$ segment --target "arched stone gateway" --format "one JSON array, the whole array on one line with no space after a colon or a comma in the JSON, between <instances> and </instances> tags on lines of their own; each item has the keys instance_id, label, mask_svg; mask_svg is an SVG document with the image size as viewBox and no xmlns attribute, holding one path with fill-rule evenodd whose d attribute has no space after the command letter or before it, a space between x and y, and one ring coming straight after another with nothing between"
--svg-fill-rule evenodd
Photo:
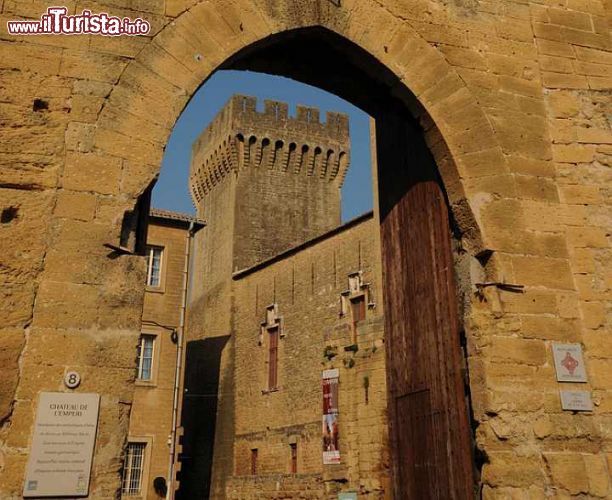
<instances>
[{"instance_id":1,"label":"arched stone gateway","mask_svg":"<svg viewBox=\"0 0 612 500\"><path fill-rule=\"evenodd\" d=\"M0 355L3 361L0 391L0 497L20 497L38 394L61 389L64 372L77 368L83 377L79 391L100 393L101 405L90 493L91 498L111 498L117 491L133 383L133 350L139 331L144 263L139 256L111 254L103 244L130 244L137 235L137 200L156 176L169 132L192 94L218 67L251 68L284 74L326 88L364 108L377 120L380 192L389 346L431 330L439 337L422 338L428 348L424 363L408 345L389 354L395 497L467 498L471 493L471 447L460 366L458 315L454 309L447 205L467 265L458 265L468 301L463 312L477 460L483 471L476 485L491 499L508 495L610 495L607 431L610 425L610 346L604 331L609 322L611 284L603 278L611 258L609 235L610 215L604 205L610 133L603 109L609 87L610 45L603 8L598 2L566 8L508 3L495 7L479 2L332 0L158 1L143 4L140 16L152 22L154 36L121 40L83 37L13 37L2 34L0 66L6 127L1 136L6 167L2 172L2 268L6 281ZM571 388L592 391L595 409L582 415L562 411L553 367L552 342L583 343L589 384ZM8 19L39 15L23 5L4 2L2 9ZM435 450L432 461L420 462L411 445L424 436L417 446ZM418 379L435 359L436 380ZM427 307L414 309L402 297L422 298ZM524 293L515 294L499 283L524 284ZM134 2L125 2L122 12L135 18ZM413 163L421 167L413 172L397 167ZM445 396L440 409L435 394ZM415 477L417 466L428 471Z\"/></svg>"}]
</instances>

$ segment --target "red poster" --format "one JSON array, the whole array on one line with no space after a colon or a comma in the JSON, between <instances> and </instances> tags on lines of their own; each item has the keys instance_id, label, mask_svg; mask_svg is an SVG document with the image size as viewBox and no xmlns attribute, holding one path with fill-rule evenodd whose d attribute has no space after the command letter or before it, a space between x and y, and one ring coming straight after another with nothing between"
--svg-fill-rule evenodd
<instances>
[{"instance_id":1,"label":"red poster","mask_svg":"<svg viewBox=\"0 0 612 500\"><path fill-rule=\"evenodd\" d=\"M323 378L323 415L338 413L338 378Z\"/></svg>"}]
</instances>

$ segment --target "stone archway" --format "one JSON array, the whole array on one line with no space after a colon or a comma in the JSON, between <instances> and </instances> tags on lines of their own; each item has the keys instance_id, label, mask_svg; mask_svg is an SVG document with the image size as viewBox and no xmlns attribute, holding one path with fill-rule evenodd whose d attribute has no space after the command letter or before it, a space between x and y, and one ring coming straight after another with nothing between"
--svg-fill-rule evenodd
<instances>
[{"instance_id":1,"label":"stone archway","mask_svg":"<svg viewBox=\"0 0 612 500\"><path fill-rule=\"evenodd\" d=\"M470 236L468 243L475 254L486 248L477 229L468 227L474 221L464 184L473 177L477 177L484 161L497 166L501 175L507 169L495 132L485 114L465 83L443 56L408 25L374 2L347 4L340 9L333 3L322 0L318 5L298 8L291 2L283 2L276 7L252 5L245 6L216 2L198 3L184 12L153 39L124 70L100 114L93 135L93 149L101 154L125 159L126 175L133 179L127 195L134 195L143 190L156 175L167 139L178 116L196 89L220 67L242 50L273 35L305 27L320 26L350 41L384 65L398 79L391 92L399 94L411 94L425 125L431 132L428 137L434 154L442 175L451 205L465 212L459 219L466 220L464 229ZM144 132L140 126L142 119L147 119L150 126Z\"/></svg>"},{"instance_id":2,"label":"stone archway","mask_svg":"<svg viewBox=\"0 0 612 500\"><path fill-rule=\"evenodd\" d=\"M137 161L147 163L150 154L155 159L155 144L163 144L167 124L172 124L178 108L195 89L195 83L169 86L154 70L181 61L184 75L196 82L206 80L217 67L261 68L316 83L343 96L349 91L340 83L325 84L325 71L308 78L302 69L288 70L289 60L267 54L267 47L283 47L295 57L295 50L287 49L287 42L275 39L291 38L295 33L315 32L311 35L313 43L319 38L344 39L355 47L369 57L387 62L387 73L379 76L387 86L386 92L415 116L426 129L426 138L437 162L455 218L460 224L466 246L474 253L481 251L483 242L461 182L473 162L479 162L477 153L486 148L487 152L498 150L492 128L465 85L441 56L425 42L409 30L397 28L382 44L379 39L375 45L366 37L347 38L346 32L331 30L328 26L288 27L248 43L239 50L213 45L214 36L200 31L197 20L215 18L227 29L234 28L234 37L249 40L247 18L234 18L221 8L216 12L208 5L199 4L179 17L175 25L162 32L159 43L164 49L159 61L140 57L129 66L111 95L108 104L102 111L93 146L111 155L135 156ZM469 495L471 485L469 456L458 459L462 452L455 450L452 454L459 467L451 472L452 464L442 468L444 475L456 478L448 486L437 491L441 498L451 494L459 498ZM434 476L418 485L408 486L410 473L396 466L396 489L417 497L437 483ZM127 105L127 113L144 113L158 125L147 132L146 141L141 133L134 130L134 116L123 116L118 107ZM468 429L462 393L450 398L460 403L452 420L464 420L449 433L468 434ZM203 63L210 44L216 49L222 62L211 69ZM374 113L385 113L379 103L371 102L370 97L349 96ZM461 387L458 377L461 368L451 366L448 384ZM436 323L453 323L456 319L449 310L450 317L431 318ZM398 401L407 396L407 387L397 391ZM444 296L452 287L435 300L455 299L452 294ZM393 440L396 449L401 447L402 438L398 437ZM432 210L437 214L439 200L432 203ZM217 35L219 40L227 39L229 32ZM447 356L441 352L432 354L433 358ZM139 90L146 90L137 97L130 95ZM156 95L152 91L164 90L166 95ZM433 224L448 224L443 218ZM439 194L429 191L433 201ZM411 470L420 465L405 464ZM304 65L313 68L316 60ZM160 103L166 109L160 110L155 103ZM460 446L470 446L464 441Z\"/></svg>"}]
</instances>

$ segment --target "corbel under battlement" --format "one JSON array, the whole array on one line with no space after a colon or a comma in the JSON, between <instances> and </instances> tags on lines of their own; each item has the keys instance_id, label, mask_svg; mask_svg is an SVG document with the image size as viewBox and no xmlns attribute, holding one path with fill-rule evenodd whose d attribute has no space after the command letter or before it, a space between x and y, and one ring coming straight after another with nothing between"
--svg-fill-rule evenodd
<instances>
[{"instance_id":1,"label":"corbel under battlement","mask_svg":"<svg viewBox=\"0 0 612 500\"><path fill-rule=\"evenodd\" d=\"M264 100L264 112L256 111L256 97L234 95L195 142L192 149L192 159L190 173L190 188L193 200L196 205L219 183L232 171L237 174L245 168L268 169L290 174L314 176L328 182L337 182L341 187L349 165L350 147L348 115L328 111L325 123L321 123L318 108L298 106L295 118L289 116L287 103L269 100Z\"/></svg>"}]
</instances>

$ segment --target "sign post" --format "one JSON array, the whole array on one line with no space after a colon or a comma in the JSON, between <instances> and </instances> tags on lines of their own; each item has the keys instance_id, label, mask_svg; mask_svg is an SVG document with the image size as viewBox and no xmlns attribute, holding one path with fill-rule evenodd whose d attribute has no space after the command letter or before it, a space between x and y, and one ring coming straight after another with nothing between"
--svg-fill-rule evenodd
<instances>
[{"instance_id":1,"label":"sign post","mask_svg":"<svg viewBox=\"0 0 612 500\"><path fill-rule=\"evenodd\" d=\"M560 390L560 396L563 410L580 411L586 411L588 412L593 411L593 403L591 397L590 392L586 391L570 391Z\"/></svg>"}]
</instances>

